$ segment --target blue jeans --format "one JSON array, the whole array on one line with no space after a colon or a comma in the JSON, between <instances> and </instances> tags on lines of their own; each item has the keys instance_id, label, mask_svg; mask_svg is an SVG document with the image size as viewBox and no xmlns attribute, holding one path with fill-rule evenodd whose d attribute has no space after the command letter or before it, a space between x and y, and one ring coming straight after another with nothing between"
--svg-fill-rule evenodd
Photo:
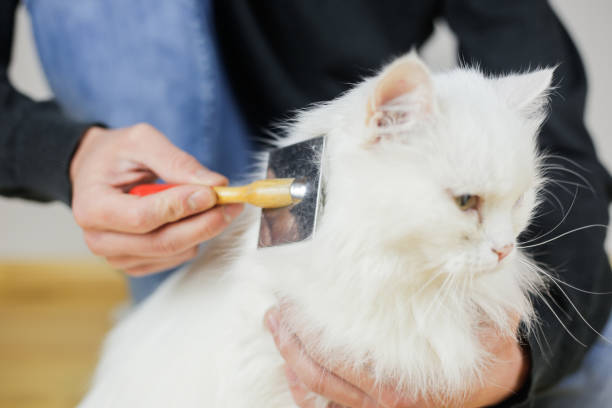
<instances>
[{"instance_id":1,"label":"blue jeans","mask_svg":"<svg viewBox=\"0 0 612 408\"><path fill-rule=\"evenodd\" d=\"M247 169L249 162L249 139L223 72L215 43L211 4L210 0L25 0L32 19L36 43L45 74L57 100L68 114L78 120L103 122L110 127L124 127L140 122L150 123L165 134L174 144L193 155L204 165L233 179L240 177ZM168 272L144 278L132 279L130 283L135 301L139 301L150 293L168 276Z\"/></svg>"}]
</instances>

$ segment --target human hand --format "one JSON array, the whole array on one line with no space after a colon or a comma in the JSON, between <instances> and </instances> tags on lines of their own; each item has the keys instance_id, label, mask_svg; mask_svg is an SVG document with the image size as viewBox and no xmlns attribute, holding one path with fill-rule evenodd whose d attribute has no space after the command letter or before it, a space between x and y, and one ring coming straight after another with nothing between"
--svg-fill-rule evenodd
<instances>
[{"instance_id":1,"label":"human hand","mask_svg":"<svg viewBox=\"0 0 612 408\"><path fill-rule=\"evenodd\" d=\"M105 257L111 265L133 276L140 276L164 270L180 264L194 257L197 253L199 244L219 234L241 212L243 205L216 206L216 193L209 187L228 184L226 177L205 168L193 157L177 148L162 134L150 125L140 124L130 127L112 130L93 127L86 132L71 162L70 175L73 191L72 209L75 219L84 232L85 240L92 253ZM125 193L135 185L153 181L158 178L181 185L142 198Z\"/></svg>"},{"instance_id":2,"label":"human hand","mask_svg":"<svg viewBox=\"0 0 612 408\"><path fill-rule=\"evenodd\" d=\"M302 408L315 408L313 393L318 394L333 402L328 405L329 408L349 407L354 408L432 408L439 407L439 399L434 395L427 398L414 399L399 394L393 385L380 386L367 370L358 372L349 367L339 366L330 367L325 365L324 360L315 355L309 355L302 343L299 334L289 332L286 324L282 323L285 306L281 304L280 308L272 308L266 313L265 324L272 334L276 345L286 362L285 373L295 403ZM492 334L482 340L489 351L497 357L484 375L484 383L472 390L470 394L455 406L474 408L493 405L502 401L519 389L525 380L529 367L529 362L515 338L500 338Z\"/></svg>"}]
</instances>

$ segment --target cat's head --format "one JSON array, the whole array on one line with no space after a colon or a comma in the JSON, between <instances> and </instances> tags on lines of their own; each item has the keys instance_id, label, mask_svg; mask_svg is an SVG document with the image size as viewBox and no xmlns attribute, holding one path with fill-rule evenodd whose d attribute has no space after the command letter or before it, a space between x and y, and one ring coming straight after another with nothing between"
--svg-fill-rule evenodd
<instances>
[{"instance_id":1,"label":"cat's head","mask_svg":"<svg viewBox=\"0 0 612 408\"><path fill-rule=\"evenodd\" d=\"M328 133L327 180L328 196L321 226L321 239L349 254L383 253L395 262L419 265L425 270L442 270L448 273L484 273L495 270L503 263L516 256L516 238L526 227L537 203L537 192L542 182L535 136L545 116L546 94L550 87L553 70L547 69L501 77L486 77L476 69L460 69L433 75L414 52L393 62L380 73L337 100L303 118L303 131L311 134Z\"/></svg>"}]
</instances>

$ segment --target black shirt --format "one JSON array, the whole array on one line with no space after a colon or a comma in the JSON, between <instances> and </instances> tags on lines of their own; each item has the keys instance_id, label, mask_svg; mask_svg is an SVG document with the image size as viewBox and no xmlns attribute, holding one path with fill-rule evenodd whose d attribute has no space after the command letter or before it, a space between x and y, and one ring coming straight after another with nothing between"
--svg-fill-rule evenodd
<instances>
[{"instance_id":1,"label":"black shirt","mask_svg":"<svg viewBox=\"0 0 612 408\"><path fill-rule=\"evenodd\" d=\"M51 101L36 103L14 89L8 81L7 71L10 60L14 25L14 14L19 0L2 0L0 4L0 195L13 196L43 201L60 200L70 205L71 197L71 186L69 178L69 165L73 154L83 134L91 124L80 123L69 119L55 102Z\"/></svg>"}]
</instances>

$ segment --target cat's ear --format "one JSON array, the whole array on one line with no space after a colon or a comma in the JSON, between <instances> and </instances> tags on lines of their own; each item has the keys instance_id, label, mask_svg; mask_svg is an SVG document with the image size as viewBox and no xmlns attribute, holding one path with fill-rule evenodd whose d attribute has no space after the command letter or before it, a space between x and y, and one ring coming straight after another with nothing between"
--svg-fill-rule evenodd
<instances>
[{"instance_id":1,"label":"cat's ear","mask_svg":"<svg viewBox=\"0 0 612 408\"><path fill-rule=\"evenodd\" d=\"M555 68L545 68L523 74L516 74L494 79L494 86L506 101L511 108L522 112L528 115L541 110L547 102L547 97L551 87Z\"/></svg>"},{"instance_id":2,"label":"cat's ear","mask_svg":"<svg viewBox=\"0 0 612 408\"><path fill-rule=\"evenodd\" d=\"M434 110L433 86L431 76L428 69L413 50L407 55L398 59L384 69L376 79L374 90L369 97L366 114L366 125L381 128L395 124L399 121L414 121L416 116L429 113ZM396 106L392 106L396 102Z\"/></svg>"}]
</instances>

